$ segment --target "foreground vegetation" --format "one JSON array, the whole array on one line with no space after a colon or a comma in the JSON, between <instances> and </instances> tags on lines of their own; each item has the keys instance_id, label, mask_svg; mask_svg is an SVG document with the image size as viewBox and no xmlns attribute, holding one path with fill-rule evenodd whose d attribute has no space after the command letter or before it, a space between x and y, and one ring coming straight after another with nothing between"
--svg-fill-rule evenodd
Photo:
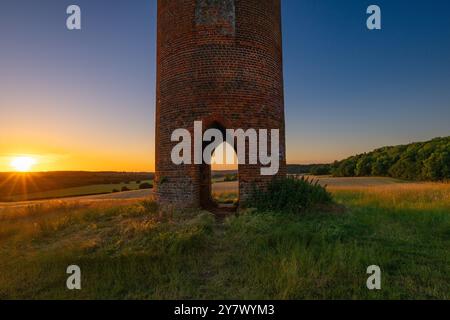
<instances>
[{"instance_id":1,"label":"foreground vegetation","mask_svg":"<svg viewBox=\"0 0 450 320\"><path fill-rule=\"evenodd\" d=\"M348 186L331 188L335 200L347 207L345 212L311 212L306 214L264 213L250 209L224 221L218 221L208 212L183 212L167 209L160 212L152 201L129 202L59 203L6 211L0 215L0 299L30 298L35 299L54 298L71 299L156 299L343 299L450 299L450 186L443 184L393 184L389 186L369 187ZM82 271L82 291L68 291L65 286L67 265L78 264ZM366 287L366 268L374 263L382 268L382 291L369 291Z\"/></svg>"},{"instance_id":2,"label":"foreground vegetation","mask_svg":"<svg viewBox=\"0 0 450 320\"><path fill-rule=\"evenodd\" d=\"M254 190L248 202L242 204L246 207L253 207L259 212L269 212L290 213L294 214L303 213L316 209L319 207L329 206L333 204L332 197L325 187L321 185L318 180L312 180L308 177L300 176L302 177L291 177L273 180L265 191Z\"/></svg>"}]
</instances>

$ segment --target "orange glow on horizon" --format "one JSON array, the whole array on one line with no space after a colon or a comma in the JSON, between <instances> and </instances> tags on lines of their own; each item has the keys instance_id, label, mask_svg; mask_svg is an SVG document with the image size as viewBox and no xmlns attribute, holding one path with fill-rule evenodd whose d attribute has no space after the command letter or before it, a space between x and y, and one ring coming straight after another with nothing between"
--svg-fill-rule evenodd
<instances>
[{"instance_id":1,"label":"orange glow on horizon","mask_svg":"<svg viewBox=\"0 0 450 320\"><path fill-rule=\"evenodd\" d=\"M103 150L95 152L74 150L73 152L55 153L16 153L16 152L0 154L0 172L15 172L19 173L36 172L65 171L105 171L128 172L154 172L154 158L151 152L146 151L138 152L132 155L128 155L109 150Z\"/></svg>"}]
</instances>

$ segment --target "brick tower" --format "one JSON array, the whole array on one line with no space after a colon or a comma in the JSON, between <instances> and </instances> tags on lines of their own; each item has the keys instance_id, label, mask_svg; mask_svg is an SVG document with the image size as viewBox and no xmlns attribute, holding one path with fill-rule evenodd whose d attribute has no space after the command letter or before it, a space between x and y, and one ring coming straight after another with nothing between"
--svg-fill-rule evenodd
<instances>
[{"instance_id":1,"label":"brick tower","mask_svg":"<svg viewBox=\"0 0 450 320\"><path fill-rule=\"evenodd\" d=\"M227 129L280 129L280 169L277 176L286 175L284 102L283 91L281 13L280 0L158 0L156 143L156 197L160 203L188 207L209 207L214 204L211 199L211 169L209 165L174 165L171 160L171 150L177 143L170 140L174 130L181 128L194 132L194 121L203 121L203 129L215 128L223 131ZM263 187L275 177L260 174L261 165L239 165L239 196L241 201L247 198L254 186Z\"/></svg>"}]
</instances>

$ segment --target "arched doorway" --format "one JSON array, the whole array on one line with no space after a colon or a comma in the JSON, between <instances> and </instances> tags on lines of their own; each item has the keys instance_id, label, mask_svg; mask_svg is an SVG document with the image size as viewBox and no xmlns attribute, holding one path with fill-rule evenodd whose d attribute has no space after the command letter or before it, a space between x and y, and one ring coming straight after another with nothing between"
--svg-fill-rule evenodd
<instances>
[{"instance_id":1,"label":"arched doorway","mask_svg":"<svg viewBox=\"0 0 450 320\"><path fill-rule=\"evenodd\" d=\"M211 160L211 164L203 163L200 168L200 202L202 207L209 210L221 209L229 211L233 211L237 208L239 200L239 169L236 151L231 145L226 142L226 128L216 121L212 121L205 129L205 131L209 129L218 129L222 134L222 138L223 142L214 149ZM212 142L208 142L203 144L204 149Z\"/></svg>"},{"instance_id":2,"label":"arched doorway","mask_svg":"<svg viewBox=\"0 0 450 320\"><path fill-rule=\"evenodd\" d=\"M214 150L213 161L211 165L212 174L211 177L211 195L212 199L218 207L233 209L237 207L239 202L239 169L237 155L234 148L226 142L224 142Z\"/></svg>"}]
</instances>

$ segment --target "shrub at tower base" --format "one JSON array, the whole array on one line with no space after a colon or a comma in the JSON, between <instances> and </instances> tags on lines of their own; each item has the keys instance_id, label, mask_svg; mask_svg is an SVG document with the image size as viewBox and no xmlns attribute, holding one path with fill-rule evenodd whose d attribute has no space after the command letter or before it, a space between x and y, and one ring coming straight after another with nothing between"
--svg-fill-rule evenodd
<instances>
[{"instance_id":1,"label":"shrub at tower base","mask_svg":"<svg viewBox=\"0 0 450 320\"><path fill-rule=\"evenodd\" d=\"M269 185L266 191L254 188L250 200L244 203L244 207L250 207L258 209L258 211L296 213L303 213L317 208L332 207L334 203L331 195L326 189L326 187L320 185L317 181L313 181L303 177L299 179L291 177L274 179Z\"/></svg>"}]
</instances>

